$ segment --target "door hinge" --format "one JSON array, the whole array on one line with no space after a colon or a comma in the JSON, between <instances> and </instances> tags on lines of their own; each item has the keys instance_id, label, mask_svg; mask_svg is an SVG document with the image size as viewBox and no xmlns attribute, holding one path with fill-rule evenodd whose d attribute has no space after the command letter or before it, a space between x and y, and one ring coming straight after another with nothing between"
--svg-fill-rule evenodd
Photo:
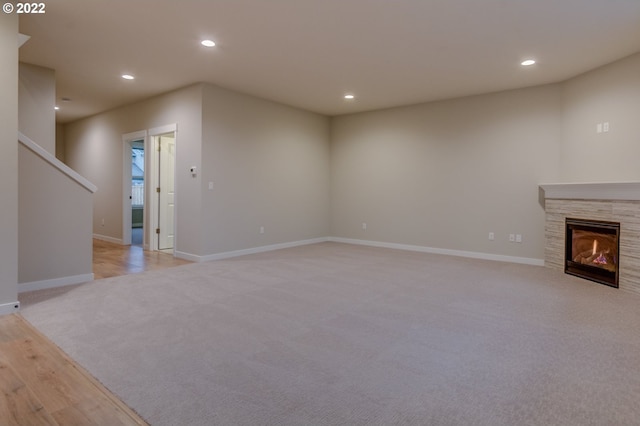
<instances>
[{"instance_id":1,"label":"door hinge","mask_svg":"<svg viewBox=\"0 0 640 426\"><path fill-rule=\"evenodd\" d=\"M157 193L160 193L160 187L157 187Z\"/></svg>"},{"instance_id":2,"label":"door hinge","mask_svg":"<svg viewBox=\"0 0 640 426\"><path fill-rule=\"evenodd\" d=\"M156 234L160 234L160 228L156 228Z\"/></svg>"}]
</instances>

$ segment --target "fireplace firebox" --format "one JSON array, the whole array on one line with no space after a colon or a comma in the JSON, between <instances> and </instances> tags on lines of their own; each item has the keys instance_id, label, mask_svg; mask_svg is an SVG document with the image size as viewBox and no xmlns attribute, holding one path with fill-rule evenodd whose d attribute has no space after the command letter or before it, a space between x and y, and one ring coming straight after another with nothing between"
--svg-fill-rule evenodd
<instances>
[{"instance_id":1,"label":"fireplace firebox","mask_svg":"<svg viewBox=\"0 0 640 426\"><path fill-rule=\"evenodd\" d=\"M566 218L565 251L565 273L577 276L613 287L618 288L619 237L620 223Z\"/></svg>"}]
</instances>

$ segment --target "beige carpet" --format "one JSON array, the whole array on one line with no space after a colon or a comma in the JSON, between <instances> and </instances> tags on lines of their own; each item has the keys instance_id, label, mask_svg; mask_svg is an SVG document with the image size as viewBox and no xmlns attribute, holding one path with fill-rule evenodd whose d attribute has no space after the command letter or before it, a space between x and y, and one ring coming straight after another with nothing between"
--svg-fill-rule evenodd
<instances>
[{"instance_id":1,"label":"beige carpet","mask_svg":"<svg viewBox=\"0 0 640 426\"><path fill-rule=\"evenodd\" d=\"M22 296L23 315L153 425L624 425L640 425L640 296L537 267L330 243L308 246L103 280L62 290L36 292Z\"/></svg>"}]
</instances>

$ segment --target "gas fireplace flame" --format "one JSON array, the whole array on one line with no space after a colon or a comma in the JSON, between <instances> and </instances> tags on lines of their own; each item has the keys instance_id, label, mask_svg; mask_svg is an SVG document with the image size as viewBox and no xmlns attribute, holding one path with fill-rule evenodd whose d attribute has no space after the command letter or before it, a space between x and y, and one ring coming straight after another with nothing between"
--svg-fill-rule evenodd
<instances>
[{"instance_id":1,"label":"gas fireplace flame","mask_svg":"<svg viewBox=\"0 0 640 426\"><path fill-rule=\"evenodd\" d=\"M606 264L608 263L605 256L604 256L602 252L600 252L599 256L594 259L593 262L593 263L598 264Z\"/></svg>"},{"instance_id":2,"label":"gas fireplace flame","mask_svg":"<svg viewBox=\"0 0 640 426\"><path fill-rule=\"evenodd\" d=\"M592 263L599 265L603 265L608 263L606 257L604 256L602 251L601 250L599 254L597 257L593 258ZM598 245L598 241L594 238L592 252L592 257L596 256Z\"/></svg>"}]
</instances>

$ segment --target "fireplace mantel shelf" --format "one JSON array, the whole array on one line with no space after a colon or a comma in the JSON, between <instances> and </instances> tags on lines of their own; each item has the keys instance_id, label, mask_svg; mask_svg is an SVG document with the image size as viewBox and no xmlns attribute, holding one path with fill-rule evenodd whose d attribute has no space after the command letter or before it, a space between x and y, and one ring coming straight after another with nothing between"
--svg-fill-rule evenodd
<instances>
[{"instance_id":1,"label":"fireplace mantel shelf","mask_svg":"<svg viewBox=\"0 0 640 426\"><path fill-rule=\"evenodd\" d=\"M621 200L636 201L640 200L640 182L610 182L606 183L570 183L540 184L539 186L544 192L545 199L572 199L595 200Z\"/></svg>"}]
</instances>

